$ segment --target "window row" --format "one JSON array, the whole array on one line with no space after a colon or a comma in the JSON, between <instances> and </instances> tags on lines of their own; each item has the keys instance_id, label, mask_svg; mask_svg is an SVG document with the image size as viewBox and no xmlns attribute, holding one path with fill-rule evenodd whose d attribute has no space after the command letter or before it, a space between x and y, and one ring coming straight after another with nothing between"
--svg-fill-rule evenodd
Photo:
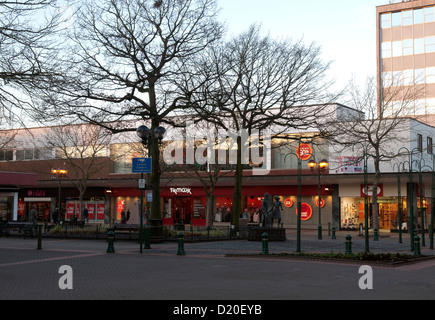
<instances>
[{"instance_id":1,"label":"window row","mask_svg":"<svg viewBox=\"0 0 435 320\"><path fill-rule=\"evenodd\" d=\"M381 28L384 29L394 27L411 25L415 24L419 24L431 22L435 22L435 7L431 6L431 7L422 8L418 9L401 11L397 12L381 14Z\"/></svg>"},{"instance_id":2,"label":"window row","mask_svg":"<svg viewBox=\"0 0 435 320\"><path fill-rule=\"evenodd\" d=\"M383 42L381 45L381 58L389 58L402 56L422 54L427 53L431 53L435 52L435 36L428 36L430 37L411 39L406 39L397 41L389 42Z\"/></svg>"},{"instance_id":3,"label":"window row","mask_svg":"<svg viewBox=\"0 0 435 320\"><path fill-rule=\"evenodd\" d=\"M384 106L384 117L410 116L417 116L422 115L435 114L435 98L429 98L425 99L420 99L409 101L400 101L402 100L388 102L388 104Z\"/></svg>"},{"instance_id":4,"label":"window row","mask_svg":"<svg viewBox=\"0 0 435 320\"><path fill-rule=\"evenodd\" d=\"M58 148L34 148L11 150L4 149L0 150L0 161L13 161L36 160L58 159L71 158L83 158L102 157L107 155L106 146L96 149L95 151L95 147L93 148L82 147L78 148L78 147L62 149Z\"/></svg>"},{"instance_id":5,"label":"window row","mask_svg":"<svg viewBox=\"0 0 435 320\"><path fill-rule=\"evenodd\" d=\"M382 81L383 87L393 87L408 86L420 84L431 84L435 83L435 67L429 67L425 68L415 69L411 69L389 72L382 72Z\"/></svg>"}]
</instances>

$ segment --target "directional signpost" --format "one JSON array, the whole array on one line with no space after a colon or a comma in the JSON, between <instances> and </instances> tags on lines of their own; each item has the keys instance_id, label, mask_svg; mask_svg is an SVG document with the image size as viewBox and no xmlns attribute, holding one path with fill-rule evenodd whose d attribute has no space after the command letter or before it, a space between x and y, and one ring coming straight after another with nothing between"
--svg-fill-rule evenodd
<instances>
[{"instance_id":1,"label":"directional signpost","mask_svg":"<svg viewBox=\"0 0 435 320\"><path fill-rule=\"evenodd\" d=\"M150 174L151 172L152 163L151 158L132 158L132 173L141 173L141 178L139 182L139 188L141 192L140 213L140 236L139 234L140 242L140 253L142 253L143 218L143 192L146 187L145 180L143 177L144 173ZM150 250L150 238L148 227L146 231L145 242L145 248ZM147 219L147 225L149 220ZM148 215L148 209L147 212Z\"/></svg>"},{"instance_id":2,"label":"directional signpost","mask_svg":"<svg viewBox=\"0 0 435 320\"><path fill-rule=\"evenodd\" d=\"M151 158L133 158L132 161L132 173L151 173Z\"/></svg>"}]
</instances>

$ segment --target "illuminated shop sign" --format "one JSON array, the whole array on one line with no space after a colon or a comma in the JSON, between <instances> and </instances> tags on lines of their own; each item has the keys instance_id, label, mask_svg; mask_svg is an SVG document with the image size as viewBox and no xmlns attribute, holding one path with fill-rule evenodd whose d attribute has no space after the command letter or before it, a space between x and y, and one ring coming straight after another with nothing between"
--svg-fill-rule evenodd
<instances>
[{"instance_id":1,"label":"illuminated shop sign","mask_svg":"<svg viewBox=\"0 0 435 320\"><path fill-rule=\"evenodd\" d=\"M184 188L170 188L170 192L176 195L181 194L188 194L192 195L191 188L186 187Z\"/></svg>"},{"instance_id":2,"label":"illuminated shop sign","mask_svg":"<svg viewBox=\"0 0 435 320\"><path fill-rule=\"evenodd\" d=\"M312 149L310 145L306 144L299 144L301 145L297 147L296 151L296 155L302 160L307 160L311 157L312 153Z\"/></svg>"}]
</instances>

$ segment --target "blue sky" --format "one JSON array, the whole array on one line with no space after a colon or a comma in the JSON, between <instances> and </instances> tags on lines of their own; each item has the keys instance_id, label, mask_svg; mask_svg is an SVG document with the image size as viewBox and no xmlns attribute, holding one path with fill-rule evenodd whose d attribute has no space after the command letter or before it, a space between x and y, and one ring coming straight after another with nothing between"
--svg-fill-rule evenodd
<instances>
[{"instance_id":1,"label":"blue sky","mask_svg":"<svg viewBox=\"0 0 435 320\"><path fill-rule=\"evenodd\" d=\"M260 23L264 32L278 38L285 37L296 39L303 38L306 43L316 42L322 49L322 60L333 62L329 76L335 79L337 88L344 86L354 77L358 83L364 83L367 77L375 76L376 72L376 6L388 4L389 0L313 0L307 1L285 0L218 0L218 4L221 9L221 19L227 23L229 34L237 34L246 30L253 23ZM343 38L349 39L343 42Z\"/></svg>"}]
</instances>

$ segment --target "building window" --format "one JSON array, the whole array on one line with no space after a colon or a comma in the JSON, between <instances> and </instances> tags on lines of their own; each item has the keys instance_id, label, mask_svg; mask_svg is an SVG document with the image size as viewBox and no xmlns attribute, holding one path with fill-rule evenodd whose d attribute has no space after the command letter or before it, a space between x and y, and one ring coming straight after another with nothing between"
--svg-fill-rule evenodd
<instances>
[{"instance_id":1,"label":"building window","mask_svg":"<svg viewBox=\"0 0 435 320\"><path fill-rule=\"evenodd\" d=\"M433 154L433 142L431 137L427 137L427 153L429 154Z\"/></svg>"},{"instance_id":2,"label":"building window","mask_svg":"<svg viewBox=\"0 0 435 320\"><path fill-rule=\"evenodd\" d=\"M434 22L435 20L435 14L434 7L426 7L424 10L425 18L425 22Z\"/></svg>"},{"instance_id":3,"label":"building window","mask_svg":"<svg viewBox=\"0 0 435 320\"><path fill-rule=\"evenodd\" d=\"M403 55L412 55L413 53L413 40L411 39L406 39L404 40L403 41Z\"/></svg>"},{"instance_id":4,"label":"building window","mask_svg":"<svg viewBox=\"0 0 435 320\"><path fill-rule=\"evenodd\" d=\"M425 49L425 43L424 38L417 38L415 39L414 40L414 54L423 54Z\"/></svg>"},{"instance_id":5,"label":"building window","mask_svg":"<svg viewBox=\"0 0 435 320\"><path fill-rule=\"evenodd\" d=\"M428 67L430 68L426 68L426 83L435 83L435 67Z\"/></svg>"},{"instance_id":6,"label":"building window","mask_svg":"<svg viewBox=\"0 0 435 320\"><path fill-rule=\"evenodd\" d=\"M423 9L415 9L413 13L413 23L416 24L424 23L424 14Z\"/></svg>"},{"instance_id":7,"label":"building window","mask_svg":"<svg viewBox=\"0 0 435 320\"><path fill-rule=\"evenodd\" d=\"M404 86L409 86L414 84L414 70L412 69L406 69L408 70L403 70L403 82Z\"/></svg>"},{"instance_id":8,"label":"building window","mask_svg":"<svg viewBox=\"0 0 435 320\"><path fill-rule=\"evenodd\" d=\"M402 22L402 12L394 12L393 14L392 12L392 17L391 19L392 23L392 27L394 27L401 26Z\"/></svg>"},{"instance_id":9,"label":"building window","mask_svg":"<svg viewBox=\"0 0 435 320\"><path fill-rule=\"evenodd\" d=\"M423 68L419 69L415 69L414 72L414 83L417 84L424 84L425 80L425 69Z\"/></svg>"},{"instance_id":10,"label":"building window","mask_svg":"<svg viewBox=\"0 0 435 320\"><path fill-rule=\"evenodd\" d=\"M392 85L392 73L390 72L383 72L382 74L383 80L382 78L383 82L382 80L383 84L383 87L391 87Z\"/></svg>"},{"instance_id":11,"label":"building window","mask_svg":"<svg viewBox=\"0 0 435 320\"><path fill-rule=\"evenodd\" d=\"M386 14L381 14L381 28L390 28L391 26L391 14L389 13L384 13Z\"/></svg>"},{"instance_id":12,"label":"building window","mask_svg":"<svg viewBox=\"0 0 435 320\"><path fill-rule=\"evenodd\" d=\"M426 110L427 114L435 114L435 98L430 98L426 99Z\"/></svg>"},{"instance_id":13,"label":"building window","mask_svg":"<svg viewBox=\"0 0 435 320\"><path fill-rule=\"evenodd\" d=\"M432 37L426 37L425 40L425 47L426 53L428 53L435 52L435 36L430 36Z\"/></svg>"},{"instance_id":14,"label":"building window","mask_svg":"<svg viewBox=\"0 0 435 320\"><path fill-rule=\"evenodd\" d=\"M412 10L407 10L402 12L402 22L403 26L410 25L412 25Z\"/></svg>"},{"instance_id":15,"label":"building window","mask_svg":"<svg viewBox=\"0 0 435 320\"><path fill-rule=\"evenodd\" d=\"M393 73L392 86L395 87L402 86L402 71L393 71Z\"/></svg>"},{"instance_id":16,"label":"building window","mask_svg":"<svg viewBox=\"0 0 435 320\"><path fill-rule=\"evenodd\" d=\"M383 42L382 45L382 58L391 58L391 42Z\"/></svg>"},{"instance_id":17,"label":"building window","mask_svg":"<svg viewBox=\"0 0 435 320\"><path fill-rule=\"evenodd\" d=\"M393 57L397 57L402 56L402 41L395 41L393 42L392 43L392 55Z\"/></svg>"},{"instance_id":18,"label":"building window","mask_svg":"<svg viewBox=\"0 0 435 320\"><path fill-rule=\"evenodd\" d=\"M419 152L423 151L423 139L421 134L417 134L417 147L418 151L421 151Z\"/></svg>"},{"instance_id":19,"label":"building window","mask_svg":"<svg viewBox=\"0 0 435 320\"><path fill-rule=\"evenodd\" d=\"M0 161L9 161L13 160L13 150L0 150Z\"/></svg>"}]
</instances>

